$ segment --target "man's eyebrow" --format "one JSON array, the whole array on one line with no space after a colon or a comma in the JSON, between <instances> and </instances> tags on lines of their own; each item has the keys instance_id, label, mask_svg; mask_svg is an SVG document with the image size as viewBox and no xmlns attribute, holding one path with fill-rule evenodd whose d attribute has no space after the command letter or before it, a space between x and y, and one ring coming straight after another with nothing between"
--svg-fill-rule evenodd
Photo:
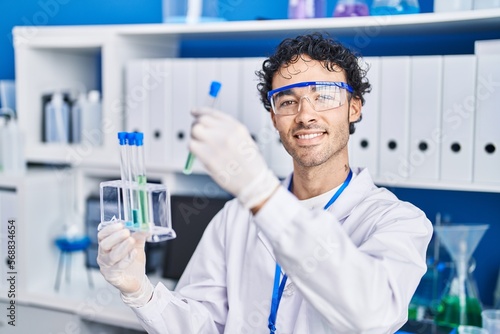
<instances>
[{"instance_id":1,"label":"man's eyebrow","mask_svg":"<svg viewBox=\"0 0 500 334\"><path fill-rule=\"evenodd\" d=\"M278 97L288 95L296 95L293 91L292 93L292 89L288 89L281 91L276 94L277 96Z\"/></svg>"}]
</instances>

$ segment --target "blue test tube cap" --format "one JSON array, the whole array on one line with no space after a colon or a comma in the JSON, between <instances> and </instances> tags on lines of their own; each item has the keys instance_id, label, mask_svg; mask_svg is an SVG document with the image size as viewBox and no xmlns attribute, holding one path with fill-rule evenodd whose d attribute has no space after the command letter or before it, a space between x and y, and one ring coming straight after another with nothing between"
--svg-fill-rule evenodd
<instances>
[{"instance_id":1,"label":"blue test tube cap","mask_svg":"<svg viewBox=\"0 0 500 334\"><path fill-rule=\"evenodd\" d=\"M136 137L136 133L132 132L128 132L130 133L127 133L127 140L129 145L135 145Z\"/></svg>"},{"instance_id":2,"label":"blue test tube cap","mask_svg":"<svg viewBox=\"0 0 500 334\"><path fill-rule=\"evenodd\" d=\"M118 132L118 137L120 146L121 145L126 145L127 141L127 132Z\"/></svg>"},{"instance_id":3,"label":"blue test tube cap","mask_svg":"<svg viewBox=\"0 0 500 334\"><path fill-rule=\"evenodd\" d=\"M220 82L216 81L212 81L210 87L209 95L213 97L217 97L219 91L222 85Z\"/></svg>"},{"instance_id":4,"label":"blue test tube cap","mask_svg":"<svg viewBox=\"0 0 500 334\"><path fill-rule=\"evenodd\" d=\"M135 145L138 146L142 146L143 144L144 134L142 132L139 132L135 133Z\"/></svg>"}]
</instances>

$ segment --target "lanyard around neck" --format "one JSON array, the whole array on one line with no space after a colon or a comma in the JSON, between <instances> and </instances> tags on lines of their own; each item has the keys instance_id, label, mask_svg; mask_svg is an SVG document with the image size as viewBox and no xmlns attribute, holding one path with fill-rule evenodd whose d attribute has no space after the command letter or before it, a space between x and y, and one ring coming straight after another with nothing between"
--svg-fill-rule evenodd
<instances>
[{"instance_id":1,"label":"lanyard around neck","mask_svg":"<svg viewBox=\"0 0 500 334\"><path fill-rule=\"evenodd\" d=\"M287 275L285 273L280 283L281 273L281 268L277 262L276 264L273 291L272 296L272 300L270 314L268 320L268 327L270 330L270 334L275 334L276 330L275 326L279 305L287 279ZM323 209L326 210L331 206L344 190L352 179L352 170L350 170L347 178L324 207ZM289 185L288 190L291 191L292 182L292 178Z\"/></svg>"}]
</instances>

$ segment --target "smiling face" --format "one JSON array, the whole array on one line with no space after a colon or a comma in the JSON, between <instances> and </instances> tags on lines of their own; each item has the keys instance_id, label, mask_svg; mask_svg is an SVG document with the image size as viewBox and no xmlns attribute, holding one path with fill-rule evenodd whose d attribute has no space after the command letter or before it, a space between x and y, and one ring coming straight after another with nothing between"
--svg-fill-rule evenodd
<instances>
[{"instance_id":1,"label":"smiling face","mask_svg":"<svg viewBox=\"0 0 500 334\"><path fill-rule=\"evenodd\" d=\"M296 115L275 115L271 110L271 115L274 126L278 130L282 143L289 154L293 157L295 168L323 166L339 166L348 164L347 145L349 137L349 123L355 121L360 117L361 109L361 102L357 99L352 99L337 108L317 113L307 99L302 99L300 110ZM336 66L334 71L328 71L320 61L311 60L308 56L303 56L279 70L273 78L273 89L301 82L314 81L325 81L346 82L345 72Z\"/></svg>"}]
</instances>

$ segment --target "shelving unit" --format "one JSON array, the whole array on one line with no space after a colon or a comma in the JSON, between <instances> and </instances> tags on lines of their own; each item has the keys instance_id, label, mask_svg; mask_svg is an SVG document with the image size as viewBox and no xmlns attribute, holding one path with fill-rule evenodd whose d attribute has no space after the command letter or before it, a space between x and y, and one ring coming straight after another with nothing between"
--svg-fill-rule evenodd
<instances>
[{"instance_id":1,"label":"shelving unit","mask_svg":"<svg viewBox=\"0 0 500 334\"><path fill-rule=\"evenodd\" d=\"M298 20L245 21L239 22L219 22L189 25L183 24L155 24L131 25L39 27L34 32L31 27L17 27L13 30L16 60L16 71L18 90L18 110L20 124L26 135L26 155L29 162L60 163L79 167L118 168L118 157L116 147L116 133L124 128L125 108L127 101L124 91L124 66L131 59L179 57L181 43L188 41L219 41L243 40L252 42L292 36L307 31L325 31L333 35L351 39L353 44L376 40L381 37L394 36L409 36L409 44L412 38L430 36L437 33L456 38L465 33L476 33L500 30L500 8L474 11L420 14L396 16L384 16ZM85 137L81 144L58 144L42 142L41 122L42 118L40 95L48 90L63 88L77 90L83 88L90 89L102 89L103 126L101 130L104 138L102 146L94 146ZM500 191L500 186L489 186L465 185L466 189L477 191ZM456 189L462 186L439 182L433 188ZM153 170L166 173L176 172L167 167L163 169L153 165ZM383 185L394 185L381 179ZM404 187L406 183L402 181L397 184ZM416 186L410 182L408 186Z\"/></svg>"},{"instance_id":2,"label":"shelving unit","mask_svg":"<svg viewBox=\"0 0 500 334\"><path fill-rule=\"evenodd\" d=\"M499 28L499 21L500 9L487 9L472 11L416 14L410 15L354 17L342 18L330 18L295 20L243 21L208 23L200 25L178 25L156 24L133 26L124 26L119 28L119 34L132 36L170 35L185 38L196 38L204 36L217 37L235 37L272 38L298 34L308 30L322 30L345 36L355 36L364 28L372 30L377 27L381 34L407 34L409 31L411 35L433 34L438 31L452 33L484 31Z\"/></svg>"},{"instance_id":3,"label":"shelving unit","mask_svg":"<svg viewBox=\"0 0 500 334\"><path fill-rule=\"evenodd\" d=\"M81 175L77 170L65 168L54 168L49 170L43 169L30 170L26 175L10 175L0 174L0 192L7 191L17 194L8 204L13 207L9 217L15 219L16 229L15 237L16 247L15 281L16 327L20 332L35 332L43 329L33 326L34 321L26 321L26 314L34 315L43 314L57 320L51 320L46 326L48 331L64 331L67 323L71 321L80 326L84 333L94 333L91 326L109 326L117 328L127 328L142 332L142 328L132 311L122 302L116 289L107 283L97 269L90 269L94 286L90 288L87 281L84 253L80 252L72 255L70 271L71 281L63 280L59 292L54 291L58 257L58 253L53 240L62 232L64 223L68 223L67 219L75 219L67 213L71 195L71 183ZM4 306L9 303L7 282L3 280L0 284L0 305ZM173 289L175 282L163 279L158 275L151 275L152 282L161 281L167 286ZM0 237L2 252L2 266L0 273L6 278L4 243ZM90 193L91 185L77 187L86 195ZM0 235L6 231L4 221L2 216ZM9 328L4 319L0 323L0 328ZM100 171L101 177L112 176ZM83 224L83 221L70 221L70 223ZM119 330L110 332L108 328L107 333L123 333Z\"/></svg>"},{"instance_id":4,"label":"shelving unit","mask_svg":"<svg viewBox=\"0 0 500 334\"><path fill-rule=\"evenodd\" d=\"M179 57L183 42L208 41L230 43L237 40L252 43L293 36L306 32L322 31L351 40L354 45L375 41L381 37L408 36L408 45L413 38L424 38L439 33L455 40L463 34L500 32L500 8L465 12L420 14L415 15L322 19L230 22L219 22L189 25L165 24L92 26L18 27L13 30L15 51L19 123L26 136L26 156L29 162L70 165L76 174L78 193L78 211L83 212L84 199L95 190L101 180L118 178L119 172L116 132L125 129L125 86L124 67L131 59ZM25 292L18 300L23 303L76 314L79 319L86 319L79 307L106 286L105 282L98 283L98 290L93 292L86 290L86 281L74 283L83 292L66 297L51 291L57 256L49 246L47 226L38 224L39 216L26 213L43 194L30 194L30 202L24 202L24 180L0 176L0 187L18 189L22 205L17 219L37 228L19 230L20 261L25 266L22 285ZM102 94L103 146L91 146L87 140L78 145L51 144L42 142L42 120L41 93L63 89L100 89ZM176 193L202 192L202 186L211 180L205 175L184 176L178 171L157 166L146 166L149 178L165 183ZM376 183L386 186L500 193L500 185L401 180L392 182L374 179ZM103 312L88 320L138 329L139 325L121 301L113 299ZM35 254L30 254L32 242L47 251L43 269L38 266ZM43 214L45 219L56 219L49 216L61 208L42 208L37 204L38 213ZM41 177L30 175L32 180L59 180L50 173ZM50 270L45 266L49 260ZM95 278L101 277L97 272Z\"/></svg>"}]
</instances>

